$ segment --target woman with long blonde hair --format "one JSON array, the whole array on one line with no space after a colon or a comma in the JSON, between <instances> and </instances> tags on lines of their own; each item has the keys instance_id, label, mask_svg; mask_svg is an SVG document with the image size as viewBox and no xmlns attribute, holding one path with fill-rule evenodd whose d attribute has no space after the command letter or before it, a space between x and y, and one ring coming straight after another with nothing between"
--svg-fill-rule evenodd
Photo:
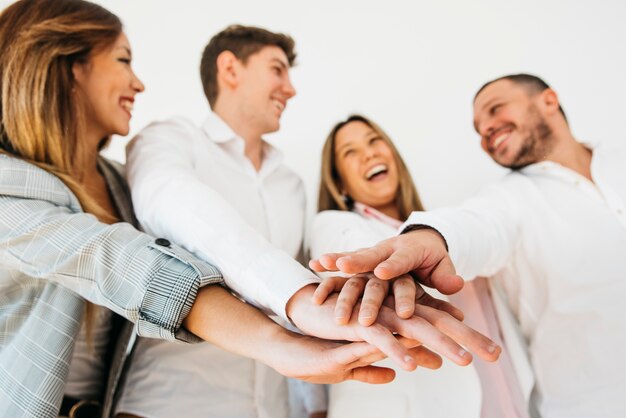
<instances>
[{"instance_id":1,"label":"woman with long blonde hair","mask_svg":"<svg viewBox=\"0 0 626 418\"><path fill-rule=\"evenodd\" d=\"M109 416L112 399L133 334L187 343L208 340L236 353L255 358L286 375L320 381L339 381L349 378L383 381L390 380L388 371L362 367L381 355L366 343L346 345L293 335L253 308L244 304L220 286L207 286L223 282L218 270L164 239L156 239L139 231L120 166L102 158L99 153L113 134L127 135L135 98L145 87L132 71L132 52L119 19L103 7L81 0L21 0L7 7L0 16L0 417Z\"/></svg>"}]
</instances>

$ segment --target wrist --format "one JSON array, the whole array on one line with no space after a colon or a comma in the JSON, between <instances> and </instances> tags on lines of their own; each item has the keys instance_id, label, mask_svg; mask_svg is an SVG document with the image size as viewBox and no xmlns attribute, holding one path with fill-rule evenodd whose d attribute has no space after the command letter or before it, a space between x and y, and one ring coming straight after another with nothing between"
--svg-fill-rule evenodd
<instances>
[{"instance_id":1,"label":"wrist","mask_svg":"<svg viewBox=\"0 0 626 418\"><path fill-rule=\"evenodd\" d=\"M403 235L411 233L414 235L421 234L422 236L425 234L429 235L439 240L441 244L445 247L446 252L448 252L448 245L446 240L444 236L435 228L428 225L420 224L412 224L414 225L409 225L400 232L400 235Z\"/></svg>"}]
</instances>

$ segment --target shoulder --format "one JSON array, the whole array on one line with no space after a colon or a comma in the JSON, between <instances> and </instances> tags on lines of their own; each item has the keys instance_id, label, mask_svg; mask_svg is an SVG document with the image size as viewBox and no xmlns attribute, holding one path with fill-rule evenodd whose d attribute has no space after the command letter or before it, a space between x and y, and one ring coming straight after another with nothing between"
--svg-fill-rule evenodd
<instances>
[{"instance_id":1,"label":"shoulder","mask_svg":"<svg viewBox=\"0 0 626 418\"><path fill-rule=\"evenodd\" d=\"M0 195L11 197L47 201L58 206L65 206L77 212L82 211L79 202L69 188L55 175L35 165L21 159L8 155L0 153Z\"/></svg>"},{"instance_id":2,"label":"shoulder","mask_svg":"<svg viewBox=\"0 0 626 418\"><path fill-rule=\"evenodd\" d=\"M147 144L151 145L163 142L174 143L182 143L194 138L203 131L190 120L184 117L177 116L167 119L152 122L144 128L136 135L131 140L128 145L128 150L140 144L143 146Z\"/></svg>"}]
</instances>

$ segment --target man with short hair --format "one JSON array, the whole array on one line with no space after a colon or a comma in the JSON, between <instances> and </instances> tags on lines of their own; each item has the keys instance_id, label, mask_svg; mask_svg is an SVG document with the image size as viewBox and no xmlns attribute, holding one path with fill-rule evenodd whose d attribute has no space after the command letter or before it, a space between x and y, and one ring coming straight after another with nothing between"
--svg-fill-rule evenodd
<instances>
[{"instance_id":1,"label":"man with short hair","mask_svg":"<svg viewBox=\"0 0 626 418\"><path fill-rule=\"evenodd\" d=\"M289 78L289 70L295 60L294 41L288 36L253 27L230 26L212 38L204 52L201 63L201 75L205 92L212 110L201 128L181 117L151 124L132 141L128 148L127 173L137 217L145 229L179 244L204 259L213 261L222 273L228 286L247 301L286 320L290 319L304 331L326 339L361 340L371 342L410 371L419 364L434 365L439 359L425 350L410 353L387 329L401 325L404 334L414 340L431 341L430 348L451 357L460 364L467 364L472 358L454 340L494 361L500 352L492 342L445 313L434 312L454 327L435 326L421 318L394 319L386 326L341 326L334 324L331 310L315 307L310 299L319 279L294 259L300 252L305 219L304 187L298 176L283 164L281 152L262 139L264 135L279 129L281 116L288 102L296 93ZM190 347L140 340L137 345L126 383L127 390L116 409L141 416L170 417L180 412L180 405L185 405L185 416L254 417L286 418L288 414L285 379L267 366L209 344ZM307 398L309 412L325 411L324 399Z\"/></svg>"},{"instance_id":2,"label":"man with short hair","mask_svg":"<svg viewBox=\"0 0 626 418\"><path fill-rule=\"evenodd\" d=\"M373 270L380 278L387 279L412 271L419 275L427 271L426 280L439 280L459 274L465 277L493 276L501 286L526 340L535 379L533 402L543 417L626 417L626 368L621 359L626 340L626 326L623 320L623 302L626 296L626 155L624 148L579 143L573 136L556 94L543 80L525 73L498 78L484 85L474 98L474 125L481 138L481 146L497 164L513 169L509 174L460 206L413 213L400 230L404 232L369 249L321 257L316 267L353 273Z\"/></svg>"}]
</instances>

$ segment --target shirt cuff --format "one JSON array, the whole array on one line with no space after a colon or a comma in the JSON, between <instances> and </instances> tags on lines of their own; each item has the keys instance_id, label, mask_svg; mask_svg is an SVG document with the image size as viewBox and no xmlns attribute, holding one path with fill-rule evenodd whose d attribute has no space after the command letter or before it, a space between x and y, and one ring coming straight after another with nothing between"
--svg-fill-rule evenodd
<instances>
[{"instance_id":1,"label":"shirt cuff","mask_svg":"<svg viewBox=\"0 0 626 418\"><path fill-rule=\"evenodd\" d=\"M196 258L187 252L177 247L169 246L169 241L167 247L162 244L149 244L150 248L159 252L154 263L157 268L150 280L139 310L139 318L136 323L136 331L138 335L151 338L158 338L171 341L192 342L198 342L202 340L182 327L183 320L189 313L197 295L199 288L211 284L219 284L223 282L222 276L218 269L211 265Z\"/></svg>"}]
</instances>

